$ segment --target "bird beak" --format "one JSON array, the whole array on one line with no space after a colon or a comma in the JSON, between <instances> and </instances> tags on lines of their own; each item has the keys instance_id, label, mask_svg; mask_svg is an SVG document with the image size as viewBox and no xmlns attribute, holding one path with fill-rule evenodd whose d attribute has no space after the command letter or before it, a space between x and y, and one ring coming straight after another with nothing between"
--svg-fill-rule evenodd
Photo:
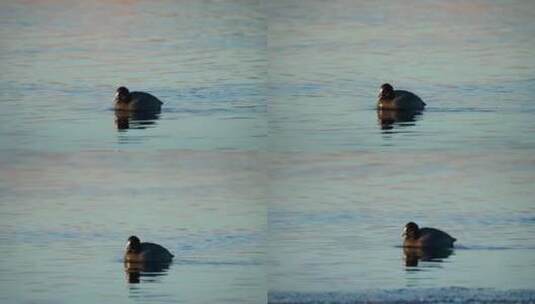
<instances>
[{"instance_id":1,"label":"bird beak","mask_svg":"<svg viewBox=\"0 0 535 304\"><path fill-rule=\"evenodd\" d=\"M407 228L405 227L402 232L401 236L404 237L406 237L407 233Z\"/></svg>"},{"instance_id":2,"label":"bird beak","mask_svg":"<svg viewBox=\"0 0 535 304\"><path fill-rule=\"evenodd\" d=\"M378 97L380 98L383 94L382 95L383 91L384 90L380 89L377 96Z\"/></svg>"},{"instance_id":3,"label":"bird beak","mask_svg":"<svg viewBox=\"0 0 535 304\"><path fill-rule=\"evenodd\" d=\"M129 240L126 244L125 250L126 249L127 251L130 247L131 243Z\"/></svg>"}]
</instances>

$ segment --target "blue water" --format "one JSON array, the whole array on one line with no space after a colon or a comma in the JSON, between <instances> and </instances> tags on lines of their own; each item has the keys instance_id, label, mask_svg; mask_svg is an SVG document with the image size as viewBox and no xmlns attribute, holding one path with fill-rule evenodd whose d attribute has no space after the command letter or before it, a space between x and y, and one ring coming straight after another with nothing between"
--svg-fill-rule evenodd
<instances>
[{"instance_id":1,"label":"blue water","mask_svg":"<svg viewBox=\"0 0 535 304\"><path fill-rule=\"evenodd\" d=\"M270 21L269 32L270 68L269 147L271 151L268 246L268 273L269 301L275 303L364 303L368 302L407 303L418 301L443 303L456 302L534 302L535 262L535 212L533 182L535 178L535 107L532 101L535 90L534 58L535 7L531 2L459 1L330 1L273 1L266 5ZM402 227L409 221L445 230L458 239L457 248L447 256L411 263L400 246ZM385 82L417 94L429 105L423 113L412 116L377 114L374 105L379 86Z\"/></svg>"},{"instance_id":2,"label":"blue water","mask_svg":"<svg viewBox=\"0 0 535 304\"><path fill-rule=\"evenodd\" d=\"M264 258L266 211L263 185L265 181L258 155L265 137L265 77L267 60L265 54L265 20L257 2L179 3L144 1L3 1L0 5L0 64L2 71L0 79L0 303L68 303L74 300L78 303L261 303L266 301ZM170 267L142 272L137 285L124 268L122 258L127 237L137 234L143 241L156 242L168 248L176 257ZM117 116L111 108L115 89L120 85L152 93L164 102L162 112L152 117Z\"/></svg>"},{"instance_id":3,"label":"blue water","mask_svg":"<svg viewBox=\"0 0 535 304\"><path fill-rule=\"evenodd\" d=\"M401 1L158 1L25 1L0 2L0 232L0 303L96 303L288 303L535 302L535 189L535 107L532 98L535 92L535 5L528 1ZM454 250L446 256L411 261L400 246L402 228L408 221L445 230L459 240ZM124 268L122 257L126 240L132 234L167 247L176 257L168 268L142 272L137 283ZM416 116L376 112L374 105L380 84L386 82L419 95L429 106ZM150 116L116 114L112 109L113 92L120 85L154 94L164 102L161 113Z\"/></svg>"}]
</instances>

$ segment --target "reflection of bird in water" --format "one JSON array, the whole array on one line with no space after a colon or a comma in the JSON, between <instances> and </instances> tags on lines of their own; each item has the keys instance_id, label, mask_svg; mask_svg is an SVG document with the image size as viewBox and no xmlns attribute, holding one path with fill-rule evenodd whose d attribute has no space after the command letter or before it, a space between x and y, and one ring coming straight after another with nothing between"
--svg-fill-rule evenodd
<instances>
[{"instance_id":1,"label":"reflection of bird in water","mask_svg":"<svg viewBox=\"0 0 535 304\"><path fill-rule=\"evenodd\" d=\"M125 271L129 283L140 283L140 277L157 277L166 275L170 265L170 262L128 262L124 262Z\"/></svg>"},{"instance_id":2,"label":"reflection of bird in water","mask_svg":"<svg viewBox=\"0 0 535 304\"><path fill-rule=\"evenodd\" d=\"M156 124L156 120L158 120L160 116L160 111L150 112L128 111L116 110L115 113L116 118L115 122L118 130L135 129L144 129L152 126Z\"/></svg>"},{"instance_id":3,"label":"reflection of bird in water","mask_svg":"<svg viewBox=\"0 0 535 304\"><path fill-rule=\"evenodd\" d=\"M174 256L165 248L159 244L144 242L140 242L139 238L135 236L131 236L128 240L124 257L125 272L127 273L129 282L132 283L139 283L140 276L154 277L164 275L170 264Z\"/></svg>"},{"instance_id":4,"label":"reflection of bird in water","mask_svg":"<svg viewBox=\"0 0 535 304\"><path fill-rule=\"evenodd\" d=\"M422 113L421 111L405 111L383 110L379 109L377 112L378 120L381 126L381 130L390 130L394 128L394 126L412 126L416 124L414 123Z\"/></svg>"},{"instance_id":5,"label":"reflection of bird in water","mask_svg":"<svg viewBox=\"0 0 535 304\"><path fill-rule=\"evenodd\" d=\"M403 250L405 258L405 265L414 267L418 266L418 262L420 261L442 262L442 260L448 258L454 251L450 248L421 248L407 247L403 247Z\"/></svg>"}]
</instances>

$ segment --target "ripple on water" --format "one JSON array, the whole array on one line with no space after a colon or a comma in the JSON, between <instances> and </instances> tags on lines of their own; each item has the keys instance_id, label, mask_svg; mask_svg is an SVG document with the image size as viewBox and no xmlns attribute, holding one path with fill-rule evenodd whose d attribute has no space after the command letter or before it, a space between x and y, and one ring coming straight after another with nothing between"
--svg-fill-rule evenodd
<instances>
[{"instance_id":1,"label":"ripple on water","mask_svg":"<svg viewBox=\"0 0 535 304\"><path fill-rule=\"evenodd\" d=\"M313 293L283 292L271 291L268 295L268 302L274 304L343 304L388 303L402 304L409 303L502 303L506 304L511 303L533 303L535 300L535 290L501 290L478 288L448 287L450 288L408 289L380 290L371 290L354 293L335 293L337 292Z\"/></svg>"}]
</instances>

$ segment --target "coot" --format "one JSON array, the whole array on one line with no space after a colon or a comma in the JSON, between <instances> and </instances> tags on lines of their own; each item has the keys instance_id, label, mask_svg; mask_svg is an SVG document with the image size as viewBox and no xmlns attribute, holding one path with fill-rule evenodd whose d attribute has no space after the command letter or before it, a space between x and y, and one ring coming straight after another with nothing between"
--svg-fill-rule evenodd
<instances>
[{"instance_id":1,"label":"coot","mask_svg":"<svg viewBox=\"0 0 535 304\"><path fill-rule=\"evenodd\" d=\"M153 262L160 263L167 263L171 261L174 256L165 248L162 246L157 244L145 242L142 243L138 237L134 236L130 236L126 247L126 251L124 257L124 262L135 263L149 263Z\"/></svg>"},{"instance_id":2,"label":"coot","mask_svg":"<svg viewBox=\"0 0 535 304\"><path fill-rule=\"evenodd\" d=\"M422 101L420 97L411 92L402 90L395 90L390 84L386 83L381 86L378 96L377 106L379 110L387 110L410 111L416 111L423 110L426 104Z\"/></svg>"},{"instance_id":3,"label":"coot","mask_svg":"<svg viewBox=\"0 0 535 304\"><path fill-rule=\"evenodd\" d=\"M115 110L126 111L160 111L162 103L159 99L152 95L148 93L144 92L131 92L125 87L119 87L116 91L114 108Z\"/></svg>"},{"instance_id":4,"label":"coot","mask_svg":"<svg viewBox=\"0 0 535 304\"><path fill-rule=\"evenodd\" d=\"M453 248L453 243L457 240L452 237L447 233L437 229L433 228L419 228L417 224L413 222L408 222L405 226L403 234L404 238L403 247L420 248L433 248L437 249L442 248Z\"/></svg>"}]
</instances>

